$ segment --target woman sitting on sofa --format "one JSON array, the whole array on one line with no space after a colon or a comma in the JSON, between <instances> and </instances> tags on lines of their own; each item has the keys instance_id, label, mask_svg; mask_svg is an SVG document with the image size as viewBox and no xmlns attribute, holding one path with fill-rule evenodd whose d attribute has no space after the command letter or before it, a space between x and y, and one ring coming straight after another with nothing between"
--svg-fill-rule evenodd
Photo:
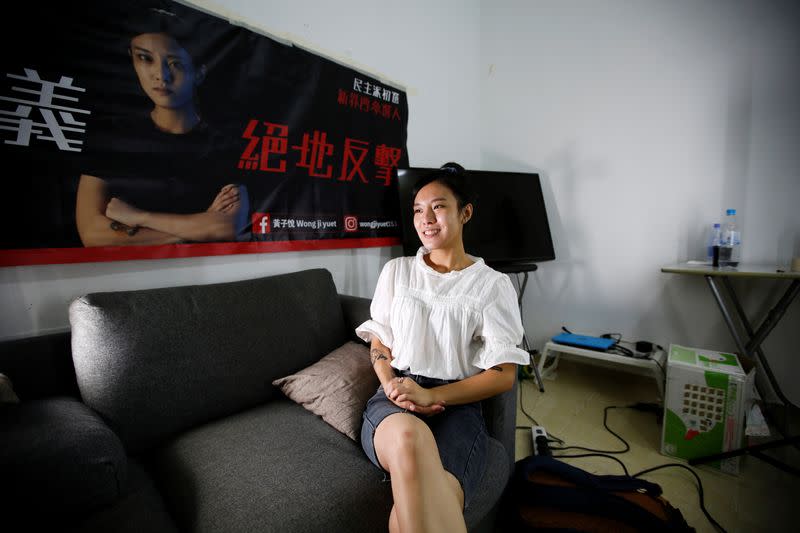
<instances>
[{"instance_id":1,"label":"woman sitting on sofa","mask_svg":"<svg viewBox=\"0 0 800 533\"><path fill-rule=\"evenodd\" d=\"M429 531L467 531L463 514L484 472L487 452L487 433L479 401L512 389L518 364L529 364L529 354L518 348L523 332L515 291L508 277L487 266L482 259L466 254L461 233L475 210L462 166L451 162L419 180L412 193L415 229L423 245L415 257L401 257L388 262L380 274L371 307L371 318L356 329L358 336L371 343L371 362L382 385L366 405L361 436L362 445L370 461L390 475L394 503L389 520L390 532Z\"/></svg>"}]
</instances>

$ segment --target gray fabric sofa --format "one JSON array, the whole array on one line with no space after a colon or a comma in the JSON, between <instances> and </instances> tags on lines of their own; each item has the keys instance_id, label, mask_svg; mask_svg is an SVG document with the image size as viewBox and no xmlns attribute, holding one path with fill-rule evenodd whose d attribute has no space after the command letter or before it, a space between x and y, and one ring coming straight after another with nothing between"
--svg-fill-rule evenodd
<instances>
[{"instance_id":1,"label":"gray fabric sofa","mask_svg":"<svg viewBox=\"0 0 800 533\"><path fill-rule=\"evenodd\" d=\"M369 299L338 295L329 271L317 269L289 274L225 283L85 295L70 305L71 333L0 342L0 372L10 376L21 403L0 405L0 467L4 473L2 501L34 530L46 520L59 524L61 530L155 532L385 532L391 504L391 488L355 442L285 396L270 382L309 366L354 337L353 329L369 316ZM469 531L493 531L498 504L513 468L516 389L482 404L492 439L481 491L465 513Z\"/></svg>"}]
</instances>

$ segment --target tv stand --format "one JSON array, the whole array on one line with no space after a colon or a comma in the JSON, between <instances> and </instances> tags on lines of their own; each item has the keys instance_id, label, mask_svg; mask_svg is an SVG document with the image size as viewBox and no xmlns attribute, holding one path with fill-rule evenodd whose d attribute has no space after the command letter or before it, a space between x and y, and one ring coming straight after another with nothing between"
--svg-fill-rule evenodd
<instances>
[{"instance_id":1,"label":"tv stand","mask_svg":"<svg viewBox=\"0 0 800 533\"><path fill-rule=\"evenodd\" d=\"M489 266L500 272L510 275L516 273L517 281L519 287L518 304L520 311L520 319L523 315L522 302L528 279L529 272L537 271L538 265L534 263L505 263L503 264L489 264ZM541 375L533 356L534 350L532 350L527 338L523 322L523 347L530 355L531 359L530 366L532 367L540 392L545 392ZM524 275L523 281L519 283L519 273Z\"/></svg>"}]
</instances>

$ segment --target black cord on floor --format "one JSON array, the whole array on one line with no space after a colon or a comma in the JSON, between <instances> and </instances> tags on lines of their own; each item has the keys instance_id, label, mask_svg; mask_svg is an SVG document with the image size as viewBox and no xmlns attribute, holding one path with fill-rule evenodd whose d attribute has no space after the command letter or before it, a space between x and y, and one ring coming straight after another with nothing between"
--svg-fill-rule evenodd
<instances>
[{"instance_id":1,"label":"black cord on floor","mask_svg":"<svg viewBox=\"0 0 800 533\"><path fill-rule=\"evenodd\" d=\"M676 468L682 468L690 472L695 478L698 484L699 504L701 510L712 525L717 528L720 532L725 533L726 531L710 514L705 507L703 486L701 480L694 470L685 465L677 463L670 463L643 470L630 476L636 478L648 473L650 473L661 469L673 467Z\"/></svg>"},{"instance_id":2,"label":"black cord on floor","mask_svg":"<svg viewBox=\"0 0 800 533\"><path fill-rule=\"evenodd\" d=\"M608 411L610 409L624 408L629 406L606 406L604 410L603 424L606 430L608 431L620 440L624 444L624 449L620 450L598 450L580 446L552 447L551 450L556 451L561 451L573 449L574 450L579 450L601 454L620 454L628 452L630 449L630 445L619 435L609 428L607 423Z\"/></svg>"},{"instance_id":3,"label":"black cord on floor","mask_svg":"<svg viewBox=\"0 0 800 533\"><path fill-rule=\"evenodd\" d=\"M540 424L529 414L525 408L522 395L523 385L524 381L520 381L518 386L519 392L519 396L518 400L520 408L523 414L531 421L532 425L539 426ZM564 441L556 436L548 433L548 442L557 442L564 445ZM532 430L532 426L521 426L517 425L515 430Z\"/></svg>"},{"instance_id":4,"label":"black cord on floor","mask_svg":"<svg viewBox=\"0 0 800 533\"><path fill-rule=\"evenodd\" d=\"M566 455L554 455L553 457L558 459L567 458L573 458L596 457L601 457L615 461L621 466L626 476L630 476L627 468L623 462L617 458L613 456L601 453L586 453L588 454Z\"/></svg>"},{"instance_id":5,"label":"black cord on floor","mask_svg":"<svg viewBox=\"0 0 800 533\"><path fill-rule=\"evenodd\" d=\"M604 408L604 415L603 424L606 430L619 439L626 447L622 450L595 450L590 448L578 446L550 447L552 451L562 451L571 449L587 451L593 453L570 455L552 455L558 459L565 459L591 457L603 457L617 462L622 468L626 475L635 478L654 471L670 467L676 467L688 470L695 478L697 482L700 509L712 525L720 532L726 533L725 529L714 519L705 507L704 494L701 478L688 466L676 463L670 463L643 470L631 476L626 466L622 461L610 454L622 454L630 450L630 446L627 441L608 426L607 419L609 409L628 408L645 412L651 412L660 417L663 407L655 403L638 402L627 406L608 406ZM523 409L522 396L520 389L520 405L525 415L536 425L540 425ZM563 440L557 439L563 444Z\"/></svg>"},{"instance_id":6,"label":"black cord on floor","mask_svg":"<svg viewBox=\"0 0 800 533\"><path fill-rule=\"evenodd\" d=\"M721 532L726 533L725 529L710 515L705 506L704 497L704 493L701 480L694 470L685 465L674 463L667 464L643 470L631 476L635 478L654 471L669 467L676 467L683 468L691 472L697 481L698 485L699 504L701 510L711 524ZM607 417L608 409L613 408L620 408L620 406L607 406L604 410L604 427L626 445L625 451L603 451L589 454L569 455L554 455L553 457L561 459L595 456L605 457L617 461L622 467L626 475L629 475L627 469L622 461L611 455L605 455L612 453L617 454L627 452L630 448L629 444L619 435L610 429L607 424ZM654 413L658 415L661 411L659 404L638 402L638 403L623 407ZM596 451L587 448L575 446L560 448L551 448L552 450L579 449L590 451Z\"/></svg>"}]
</instances>

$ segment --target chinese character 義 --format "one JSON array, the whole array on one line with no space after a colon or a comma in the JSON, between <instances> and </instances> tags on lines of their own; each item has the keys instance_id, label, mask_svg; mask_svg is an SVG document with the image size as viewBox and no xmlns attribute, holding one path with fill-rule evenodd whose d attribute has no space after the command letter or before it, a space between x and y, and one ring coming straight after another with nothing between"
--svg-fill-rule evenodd
<instances>
[{"instance_id":1,"label":"chinese character \u7fa9","mask_svg":"<svg viewBox=\"0 0 800 533\"><path fill-rule=\"evenodd\" d=\"M60 105L54 100L78 103L78 98L62 94L57 94L55 90L85 92L86 89L73 85L73 78L61 76L58 82L45 81L41 79L37 70L25 68L23 76L6 73L7 77L36 85L34 89L12 86L10 90L34 96L32 100L0 96L0 100L17 104L15 111L0 110L0 129L17 133L14 140L4 140L6 144L29 146L32 135L38 140L53 141L60 150L80 152L83 141L78 138L68 138L67 133L85 133L86 123L76 120L74 113L91 114L88 110ZM33 108L37 108L44 122L35 121L31 115Z\"/></svg>"}]
</instances>

